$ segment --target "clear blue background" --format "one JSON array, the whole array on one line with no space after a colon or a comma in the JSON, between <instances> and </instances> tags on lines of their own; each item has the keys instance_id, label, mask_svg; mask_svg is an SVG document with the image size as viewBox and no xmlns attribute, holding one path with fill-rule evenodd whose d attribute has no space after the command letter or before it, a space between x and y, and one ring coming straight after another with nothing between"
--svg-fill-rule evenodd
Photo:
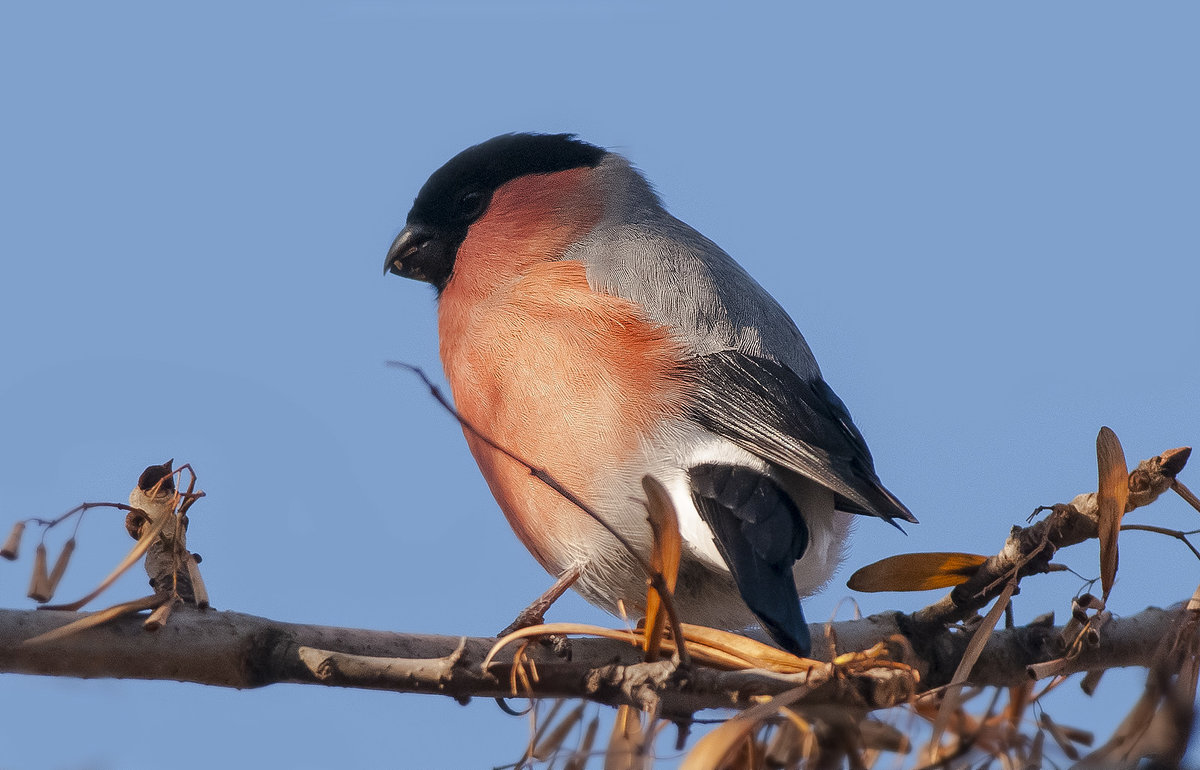
<instances>
[{"instance_id":1,"label":"clear blue background","mask_svg":"<svg viewBox=\"0 0 1200 770\"><path fill-rule=\"evenodd\" d=\"M56 514L84 500L123 500L143 466L172 457L195 464L208 497L194 509L192 535L215 605L289 621L453 634L491 634L549 582L508 531L453 424L412 378L383 364L398 357L439 374L433 294L428 286L380 275L383 256L426 175L463 147L508 130L570 131L626 154L654 181L672 211L724 246L791 311L872 446L881 476L924 522L904 537L879 522L863 520L846 570L807 610L813 620L835 613L849 569L901 550L996 551L1009 527L1035 508L1095 487L1094 436L1103 423L1116 429L1132 461L1200 440L1198 192L1197 6L1190 4L744 4L735 12L689 3L346 3L5 3L0 14L0 520ZM242 693L189 684L0 677L0 764L16 768L195 767L226 765L484 767L517 759L527 728L486 701L463 708L450 700L286 685ZM1124 613L1189 597L1200 571L1181 544L1141 532L1125 536L1114 608ZM59 598L83 594L129 546L117 513L94 511L83 525L79 552ZM1091 701L1070 685L1049 705L1057 720L1108 731L1133 701L1143 676L1111 673ZM1020 621L1054 608L1064 618L1080 578L1063 574L1030 580L1015 606ZM0 566L0 606L24 608L28 561ZM1200 517L1172 496L1133 520L1193 528ZM864 611L919 607L936 596L858 596ZM572 595L551 618L613 623ZM1063 556L1083 574L1097 574L1094 545ZM106 598L141 596L144 578L133 574Z\"/></svg>"}]
</instances>

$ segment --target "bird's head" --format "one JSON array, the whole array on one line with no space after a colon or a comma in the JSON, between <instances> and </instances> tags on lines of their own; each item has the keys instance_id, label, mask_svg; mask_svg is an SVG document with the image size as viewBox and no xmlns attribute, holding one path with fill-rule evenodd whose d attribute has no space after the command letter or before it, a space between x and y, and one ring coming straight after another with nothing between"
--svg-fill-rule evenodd
<instances>
[{"instance_id":1,"label":"bird's head","mask_svg":"<svg viewBox=\"0 0 1200 770\"><path fill-rule=\"evenodd\" d=\"M569 170L594 168L607 155L607 151L566 134L540 134L518 133L498 136L461 152L432 174L419 192L407 217L406 226L393 242L385 260L384 271L432 284L440 293L450 281L459 253L471 227L489 214L500 191L518 180L537 175L552 175ZM552 209L555 201L547 202Z\"/></svg>"}]
</instances>

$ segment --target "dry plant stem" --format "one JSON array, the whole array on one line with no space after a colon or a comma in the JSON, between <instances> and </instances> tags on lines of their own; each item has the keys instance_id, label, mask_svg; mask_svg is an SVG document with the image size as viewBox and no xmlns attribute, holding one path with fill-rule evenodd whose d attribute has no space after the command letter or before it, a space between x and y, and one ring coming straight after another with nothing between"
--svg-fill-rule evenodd
<instances>
[{"instance_id":1,"label":"dry plant stem","mask_svg":"<svg viewBox=\"0 0 1200 770\"><path fill-rule=\"evenodd\" d=\"M911 616L917 638L934 628L961 621L973 615L1001 593L1006 580L1016 574L1017 578L1049 571L1050 561L1057 550L1098 536L1098 516L1097 494L1093 492L1076 496L1070 503L1052 506L1050 515L1029 527L1013 527L1002 551L988 559L970 579L955 588L941 600L918 611ZM1185 465L1190 449L1181 447L1141 462L1129 475L1129 496L1125 512L1150 504L1171 487L1177 475Z\"/></svg>"}]
</instances>

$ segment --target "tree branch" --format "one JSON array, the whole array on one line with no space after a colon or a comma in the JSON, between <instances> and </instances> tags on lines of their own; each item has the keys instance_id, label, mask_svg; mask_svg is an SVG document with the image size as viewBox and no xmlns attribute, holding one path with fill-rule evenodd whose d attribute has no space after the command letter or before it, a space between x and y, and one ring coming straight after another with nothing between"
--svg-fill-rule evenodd
<instances>
[{"instance_id":1,"label":"tree branch","mask_svg":"<svg viewBox=\"0 0 1200 770\"><path fill-rule=\"evenodd\" d=\"M248 689L284 682L446 695L463 701L473 697L577 697L608 705L658 706L663 714L685 716L706 708L746 708L759 695L777 695L804 684L810 689L802 704L835 703L877 709L904 703L915 693L938 685L939 676L916 678L902 668L826 666L805 674L782 675L760 670L725 671L699 666L680 668L669 661L645 663L640 650L616 641L586 638L573 640L571 661L564 661L539 643L503 651L486 672L479 666L494 643L492 639L397 633L285 623L234 612L203 611L183 605L158 632L146 632L138 617L127 617L47 643L26 645L21 642L79 619L78 612L0 610L0 671L53 676L162 679ZM1155 644L1178 627L1186 610L1180 605L1164 610L1151 608L1131 617L1111 620L1097 645L1070 661L1063 673L1150 664ZM1028 680L1028 666L1062 654L1055 642L1065 629L1032 625L995 633L982 654L970 682L979 685L1012 685ZM904 615L891 614L830 624L827 631L839 640L838 648L865 648L903 632ZM971 635L947 628L928 648L934 656L910 660L919 669L932 672L951 671ZM817 638L827 627L813 626Z\"/></svg>"},{"instance_id":2,"label":"tree branch","mask_svg":"<svg viewBox=\"0 0 1200 770\"><path fill-rule=\"evenodd\" d=\"M1197 675L1196 630L1200 625L1200 598L1165 609L1150 608L1131 617L1113 618L1100 599L1077 596L1067 625L1054 627L1052 615L984 637L973 629L971 619L998 594L1027 575L1050 571L1056 550L1098 536L1098 493L1088 493L1051 507L1048 518L1028 527L1013 527L1002 552L986 560L943 599L910 615L894 611L856 620L812 626L814 657L822 661L802 673L784 674L763 669L726 670L682 658L650 662L632 639L575 638L570 661L559 657L546 645L526 640L493 653L494 639L394 633L278 622L255 616L180 605L168 623L146 623L125 604L96 613L0 610L0 672L61 676L175 680L235 688L294 683L445 695L464 702L474 697L580 698L684 722L704 709L729 708L745 712L732 723L739 740L762 727L763 747L774 727L753 714L776 712L779 703L804 710L819 733L845 721L847 716L910 703L919 715L938 701L914 698L949 683L970 644L984 646L964 685L1009 688L1013 715L1026 708L1033 691L1031 680L1129 666L1149 667L1154 682L1127 719L1131 736L1165 714L1189 725ZM1190 493L1175 479L1191 452L1183 447L1144 461L1128 476L1127 511L1149 504L1172 487L1191 502ZM836 749L849 758L870 747L860 739L859 718L848 731L817 738L821 751ZM1023 752L1026 739L1012 730L991 752ZM173 557L159 560L174 584L182 561ZM994 718L1015 726L1014 718L993 715L991 705L973 735ZM939 707L954 719L969 718L948 699ZM976 739L961 735L967 752ZM930 755L943 755L931 742Z\"/></svg>"},{"instance_id":3,"label":"tree branch","mask_svg":"<svg viewBox=\"0 0 1200 770\"><path fill-rule=\"evenodd\" d=\"M1039 508L1035 514L1045 510L1052 511L1047 518L1029 527L1013 527L1003 549L985 562L969 580L957 586L943 599L912 614L912 623L925 628L935 628L966 619L985 606L1003 590L1004 584L1015 572L1021 577L1050 571L1050 561L1059 549L1098 537L1098 508L1096 491L1076 496L1070 503ZM1190 448L1178 448L1143 461L1129 474L1129 497L1125 512L1150 504L1170 488L1190 456Z\"/></svg>"}]
</instances>

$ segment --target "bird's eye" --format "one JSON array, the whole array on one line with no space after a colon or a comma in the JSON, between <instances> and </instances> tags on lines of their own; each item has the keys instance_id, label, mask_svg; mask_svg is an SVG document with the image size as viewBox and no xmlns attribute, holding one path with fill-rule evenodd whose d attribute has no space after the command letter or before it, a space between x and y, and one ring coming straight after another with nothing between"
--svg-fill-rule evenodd
<instances>
[{"instance_id":1,"label":"bird's eye","mask_svg":"<svg viewBox=\"0 0 1200 770\"><path fill-rule=\"evenodd\" d=\"M473 219L481 214L486 204L486 199L482 192L476 191L468 191L459 196L456 205L456 215L462 219Z\"/></svg>"}]
</instances>

